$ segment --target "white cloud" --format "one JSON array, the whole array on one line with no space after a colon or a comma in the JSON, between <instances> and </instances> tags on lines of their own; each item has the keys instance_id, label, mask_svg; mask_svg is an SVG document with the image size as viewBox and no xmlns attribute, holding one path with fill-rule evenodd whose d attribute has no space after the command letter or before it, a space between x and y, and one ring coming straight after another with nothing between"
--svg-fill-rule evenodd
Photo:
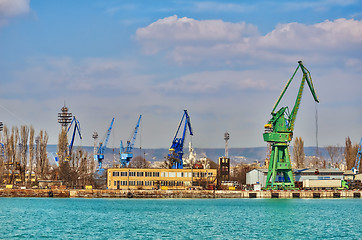
<instances>
[{"instance_id":1,"label":"white cloud","mask_svg":"<svg viewBox=\"0 0 362 240\"><path fill-rule=\"evenodd\" d=\"M249 90L253 89L260 90L265 88L266 84L264 80L254 79L246 72L230 71L210 71L206 72L200 72L183 76L177 79L169 81L165 83L159 85L159 88L165 91L170 92L179 93L202 94L202 93L213 94L217 93L223 90L226 92L239 92L245 90Z\"/></svg>"},{"instance_id":2,"label":"white cloud","mask_svg":"<svg viewBox=\"0 0 362 240\"><path fill-rule=\"evenodd\" d=\"M360 47L362 43L362 20L360 21L352 19L342 19L344 18L333 21L327 20L323 22L312 25L308 25L297 23L280 24L271 32L260 38L258 46L265 48L277 48L292 51L296 49L309 50L332 50L336 51L345 50L351 50Z\"/></svg>"},{"instance_id":3,"label":"white cloud","mask_svg":"<svg viewBox=\"0 0 362 240\"><path fill-rule=\"evenodd\" d=\"M144 28L139 28L136 33L136 39L144 45L144 49L146 53L156 53L161 50L174 47L178 45L197 45L201 46L206 45L212 45L216 43L229 42L237 42L249 37L258 34L257 28L252 25L244 23L228 23L221 20L204 20L198 21L187 17L179 18L175 15L157 21Z\"/></svg>"},{"instance_id":4,"label":"white cloud","mask_svg":"<svg viewBox=\"0 0 362 240\"><path fill-rule=\"evenodd\" d=\"M298 23L279 24L274 30L262 36L258 34L257 27L244 23L230 23L219 20L199 20L183 17L171 16L157 21L146 27L138 29L136 33L136 38L142 45L146 53L151 54L162 52L169 58L178 64L191 64L234 65L244 65L250 63L259 63L265 61L291 62L301 58L308 59L316 62L321 61L345 61L349 58L354 58L354 54L362 50L362 20L346 19L342 18L331 21L327 20L323 22L310 25ZM337 55L343 55L343 59L338 59Z\"/></svg>"},{"instance_id":5,"label":"white cloud","mask_svg":"<svg viewBox=\"0 0 362 240\"><path fill-rule=\"evenodd\" d=\"M28 13L30 10L30 0L0 0L0 26L6 24L8 21L8 19L14 17Z\"/></svg>"}]
</instances>

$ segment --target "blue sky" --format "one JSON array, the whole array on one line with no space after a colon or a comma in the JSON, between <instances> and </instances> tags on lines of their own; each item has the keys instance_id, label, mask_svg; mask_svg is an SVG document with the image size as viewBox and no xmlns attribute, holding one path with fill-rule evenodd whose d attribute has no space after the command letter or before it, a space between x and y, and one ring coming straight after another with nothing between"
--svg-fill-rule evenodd
<instances>
[{"instance_id":1,"label":"blue sky","mask_svg":"<svg viewBox=\"0 0 362 240\"><path fill-rule=\"evenodd\" d=\"M318 141L320 146L343 144L348 135L356 144L362 135L362 78L362 2L354 0L295 1L157 1L45 0L0 0L0 120L8 126L33 125L36 130L44 129L49 133L49 143L56 144L60 127L57 122L57 114L65 103L80 122L83 138L79 145L93 145L92 133L96 131L103 136L112 118L116 118L109 147L117 147L121 139L127 140L140 114L143 115L141 132L136 143L144 148L166 148L170 146L184 109L188 109L194 132L192 140L194 147L212 148L224 146L223 135L226 130L230 133L229 147L244 147L267 146L262 137L264 124L269 120L272 106L301 59L311 74L321 104L315 104L308 88L305 88L300 110L297 117L294 135L303 137L306 146L314 146L316 142L316 111L318 115ZM301 76L297 75L280 106L293 106Z\"/></svg>"}]
</instances>

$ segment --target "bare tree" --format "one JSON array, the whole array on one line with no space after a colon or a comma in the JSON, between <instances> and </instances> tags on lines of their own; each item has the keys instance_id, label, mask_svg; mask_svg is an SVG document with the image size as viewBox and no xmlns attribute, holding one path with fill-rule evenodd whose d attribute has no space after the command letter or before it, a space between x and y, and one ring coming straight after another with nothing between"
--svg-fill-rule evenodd
<instances>
[{"instance_id":1,"label":"bare tree","mask_svg":"<svg viewBox=\"0 0 362 240\"><path fill-rule=\"evenodd\" d=\"M28 145L29 129L27 126L23 125L22 127L21 125L20 138L20 174L22 182L25 183L25 176L27 168L27 157Z\"/></svg>"},{"instance_id":2,"label":"bare tree","mask_svg":"<svg viewBox=\"0 0 362 240\"><path fill-rule=\"evenodd\" d=\"M14 184L16 173L18 169L18 164L19 162L17 156L17 145L19 137L19 132L17 128L15 127L12 128L10 136L8 130L6 126L4 126L4 143L6 154L7 159L6 168L7 168L6 172L7 176L7 181L5 181L9 184Z\"/></svg>"},{"instance_id":3,"label":"bare tree","mask_svg":"<svg viewBox=\"0 0 362 240\"><path fill-rule=\"evenodd\" d=\"M1 141L0 150L0 183L1 185L4 181L5 173L5 149L3 144L4 140L3 141L3 137L1 134L0 143Z\"/></svg>"},{"instance_id":4,"label":"bare tree","mask_svg":"<svg viewBox=\"0 0 362 240\"><path fill-rule=\"evenodd\" d=\"M149 161L148 161L144 158L141 156L137 156L133 158L132 159L129 164L129 167L134 168L150 168L151 165Z\"/></svg>"},{"instance_id":5,"label":"bare tree","mask_svg":"<svg viewBox=\"0 0 362 240\"><path fill-rule=\"evenodd\" d=\"M330 146L326 146L325 148L327 151L331 160L331 166L336 167L334 166L338 165L338 160L339 160L342 153L342 147L338 146L339 145L335 146L329 145Z\"/></svg>"},{"instance_id":6,"label":"bare tree","mask_svg":"<svg viewBox=\"0 0 362 240\"><path fill-rule=\"evenodd\" d=\"M258 165L248 164L238 164L231 173L230 176L230 180L235 181L236 181L240 184L238 185L245 185L246 183L246 173L258 167L256 166Z\"/></svg>"},{"instance_id":7,"label":"bare tree","mask_svg":"<svg viewBox=\"0 0 362 240\"><path fill-rule=\"evenodd\" d=\"M353 145L350 139L350 137L347 137L345 143L345 151L344 151L347 167L348 170L352 169L354 167L357 153L358 151L358 144L355 144Z\"/></svg>"},{"instance_id":8,"label":"bare tree","mask_svg":"<svg viewBox=\"0 0 362 240\"><path fill-rule=\"evenodd\" d=\"M58 149L59 175L59 179L63 181L64 184L69 186L71 182L70 171L70 167L68 159L68 145L67 132L65 128L62 128L62 129L58 137Z\"/></svg>"},{"instance_id":9,"label":"bare tree","mask_svg":"<svg viewBox=\"0 0 362 240\"><path fill-rule=\"evenodd\" d=\"M178 164L176 163L180 163L180 160L175 152L173 151L170 155L166 156L165 159L164 163L162 164L162 168L166 168L171 169L173 165Z\"/></svg>"},{"instance_id":10,"label":"bare tree","mask_svg":"<svg viewBox=\"0 0 362 240\"><path fill-rule=\"evenodd\" d=\"M58 137L58 150L59 164L60 164L65 161L68 156L68 145L67 132L65 128L62 128L62 130Z\"/></svg>"},{"instance_id":11,"label":"bare tree","mask_svg":"<svg viewBox=\"0 0 362 240\"><path fill-rule=\"evenodd\" d=\"M41 130L37 140L37 173L39 178L40 176L40 179L44 179L48 177L49 169L49 165L47 153L47 148L46 150L48 139L48 135L46 131Z\"/></svg>"},{"instance_id":12,"label":"bare tree","mask_svg":"<svg viewBox=\"0 0 362 240\"><path fill-rule=\"evenodd\" d=\"M34 155L34 130L33 126L30 126L30 130L29 145L29 165L28 170L29 168L28 181L28 185L30 185L32 180L33 165Z\"/></svg>"},{"instance_id":13,"label":"bare tree","mask_svg":"<svg viewBox=\"0 0 362 240\"><path fill-rule=\"evenodd\" d=\"M294 160L296 164L296 168L303 168L304 166L305 155L304 150L304 142L301 137L296 137L295 142L294 140L293 151Z\"/></svg>"}]
</instances>

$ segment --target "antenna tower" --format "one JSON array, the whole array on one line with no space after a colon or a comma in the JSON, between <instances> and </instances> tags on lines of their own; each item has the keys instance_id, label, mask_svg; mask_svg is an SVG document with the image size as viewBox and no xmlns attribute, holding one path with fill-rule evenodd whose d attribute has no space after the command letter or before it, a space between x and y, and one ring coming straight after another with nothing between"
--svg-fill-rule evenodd
<instances>
[{"instance_id":1,"label":"antenna tower","mask_svg":"<svg viewBox=\"0 0 362 240\"><path fill-rule=\"evenodd\" d=\"M94 140L94 156L97 155L97 145L98 133L96 132L94 132L92 136L92 137Z\"/></svg>"},{"instance_id":2,"label":"antenna tower","mask_svg":"<svg viewBox=\"0 0 362 240\"><path fill-rule=\"evenodd\" d=\"M230 138L230 136L228 132L225 132L224 136L225 144L225 157L228 158L228 141Z\"/></svg>"},{"instance_id":3,"label":"antenna tower","mask_svg":"<svg viewBox=\"0 0 362 240\"><path fill-rule=\"evenodd\" d=\"M69 124L71 123L72 119L72 113L68 112L69 110L67 106L66 108L65 104L61 109L61 111L62 112L58 113L58 123L60 123L63 129L66 129Z\"/></svg>"}]
</instances>

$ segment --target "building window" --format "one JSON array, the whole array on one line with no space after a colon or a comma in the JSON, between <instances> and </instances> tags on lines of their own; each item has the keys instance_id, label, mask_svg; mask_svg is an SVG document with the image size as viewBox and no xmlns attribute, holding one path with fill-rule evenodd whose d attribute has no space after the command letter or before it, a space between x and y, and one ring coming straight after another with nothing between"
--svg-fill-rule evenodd
<instances>
[{"instance_id":1,"label":"building window","mask_svg":"<svg viewBox=\"0 0 362 240\"><path fill-rule=\"evenodd\" d=\"M167 176L166 172L161 172L161 177L167 177L166 174Z\"/></svg>"},{"instance_id":2,"label":"building window","mask_svg":"<svg viewBox=\"0 0 362 240\"><path fill-rule=\"evenodd\" d=\"M129 181L129 186L135 186L135 181Z\"/></svg>"},{"instance_id":3,"label":"building window","mask_svg":"<svg viewBox=\"0 0 362 240\"><path fill-rule=\"evenodd\" d=\"M153 182L151 181L145 181L145 186L152 186L153 184Z\"/></svg>"},{"instance_id":4,"label":"building window","mask_svg":"<svg viewBox=\"0 0 362 240\"><path fill-rule=\"evenodd\" d=\"M143 186L143 181L137 181L137 185L139 186Z\"/></svg>"},{"instance_id":5,"label":"building window","mask_svg":"<svg viewBox=\"0 0 362 240\"><path fill-rule=\"evenodd\" d=\"M159 177L160 173L159 175L159 172L153 172L153 177Z\"/></svg>"},{"instance_id":6,"label":"building window","mask_svg":"<svg viewBox=\"0 0 362 240\"><path fill-rule=\"evenodd\" d=\"M117 181L114 181L114 186L116 186L117 185Z\"/></svg>"},{"instance_id":7,"label":"building window","mask_svg":"<svg viewBox=\"0 0 362 240\"><path fill-rule=\"evenodd\" d=\"M121 172L121 176L123 176L123 177L127 176L127 172Z\"/></svg>"},{"instance_id":8,"label":"building window","mask_svg":"<svg viewBox=\"0 0 362 240\"><path fill-rule=\"evenodd\" d=\"M113 176L119 176L119 172L113 172Z\"/></svg>"},{"instance_id":9,"label":"building window","mask_svg":"<svg viewBox=\"0 0 362 240\"><path fill-rule=\"evenodd\" d=\"M198 171L197 173L196 171L196 174L194 171L193 176L194 177L199 177L200 176Z\"/></svg>"},{"instance_id":10,"label":"building window","mask_svg":"<svg viewBox=\"0 0 362 240\"><path fill-rule=\"evenodd\" d=\"M143 177L144 175L144 173L142 172L137 172L137 177Z\"/></svg>"},{"instance_id":11,"label":"building window","mask_svg":"<svg viewBox=\"0 0 362 240\"><path fill-rule=\"evenodd\" d=\"M136 173L134 172L129 172L129 176L132 177L136 176Z\"/></svg>"},{"instance_id":12,"label":"building window","mask_svg":"<svg viewBox=\"0 0 362 240\"><path fill-rule=\"evenodd\" d=\"M178 177L182 177L183 173L179 172L177 172L176 175Z\"/></svg>"},{"instance_id":13,"label":"building window","mask_svg":"<svg viewBox=\"0 0 362 240\"><path fill-rule=\"evenodd\" d=\"M208 176L212 176L213 174L214 173L210 172L209 171Z\"/></svg>"},{"instance_id":14,"label":"building window","mask_svg":"<svg viewBox=\"0 0 362 240\"><path fill-rule=\"evenodd\" d=\"M170 177L176 177L176 173L174 172L169 172L168 175Z\"/></svg>"},{"instance_id":15,"label":"building window","mask_svg":"<svg viewBox=\"0 0 362 240\"><path fill-rule=\"evenodd\" d=\"M145 172L145 177L152 177L152 172Z\"/></svg>"},{"instance_id":16,"label":"building window","mask_svg":"<svg viewBox=\"0 0 362 240\"><path fill-rule=\"evenodd\" d=\"M127 181L121 181L121 185L123 186L127 186Z\"/></svg>"}]
</instances>

